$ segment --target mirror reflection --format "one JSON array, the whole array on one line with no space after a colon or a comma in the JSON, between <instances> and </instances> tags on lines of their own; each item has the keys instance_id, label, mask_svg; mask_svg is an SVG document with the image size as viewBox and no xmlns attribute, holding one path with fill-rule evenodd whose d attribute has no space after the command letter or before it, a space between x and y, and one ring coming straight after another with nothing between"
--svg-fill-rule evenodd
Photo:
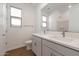
<instances>
[{"instance_id":1,"label":"mirror reflection","mask_svg":"<svg viewBox=\"0 0 79 59\"><path fill-rule=\"evenodd\" d=\"M69 32L67 31L74 32L79 32L79 28L78 30L79 26L78 27L79 23L79 19L78 21L79 17L79 4L75 3L50 3L48 4L41 10L42 14L42 18L44 22L45 21L47 23L43 23L43 27L45 28L45 26L47 30L50 31L62 31Z\"/></svg>"}]
</instances>

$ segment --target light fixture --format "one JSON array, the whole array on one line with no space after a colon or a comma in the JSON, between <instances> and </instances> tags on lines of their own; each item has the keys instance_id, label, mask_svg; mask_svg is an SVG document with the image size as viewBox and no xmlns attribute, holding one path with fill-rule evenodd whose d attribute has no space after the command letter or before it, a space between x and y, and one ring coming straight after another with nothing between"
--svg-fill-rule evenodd
<instances>
[{"instance_id":1,"label":"light fixture","mask_svg":"<svg viewBox=\"0 0 79 59\"><path fill-rule=\"evenodd\" d=\"M72 6L73 5L69 5L68 8L71 8Z\"/></svg>"}]
</instances>

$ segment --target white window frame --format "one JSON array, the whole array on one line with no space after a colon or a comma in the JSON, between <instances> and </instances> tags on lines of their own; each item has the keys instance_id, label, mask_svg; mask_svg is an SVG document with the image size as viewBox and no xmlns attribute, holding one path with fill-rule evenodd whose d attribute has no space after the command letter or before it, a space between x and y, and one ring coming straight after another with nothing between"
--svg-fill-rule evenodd
<instances>
[{"instance_id":1,"label":"white window frame","mask_svg":"<svg viewBox=\"0 0 79 59\"><path fill-rule=\"evenodd\" d=\"M13 7L15 6L10 6L10 26L13 27L22 27L22 9L21 8ZM15 16L11 16L11 7L17 9L21 10L21 17ZM11 18L16 18L21 20L21 25L19 26L20 25L16 26L18 25L12 25L11 20L12 22Z\"/></svg>"}]
</instances>

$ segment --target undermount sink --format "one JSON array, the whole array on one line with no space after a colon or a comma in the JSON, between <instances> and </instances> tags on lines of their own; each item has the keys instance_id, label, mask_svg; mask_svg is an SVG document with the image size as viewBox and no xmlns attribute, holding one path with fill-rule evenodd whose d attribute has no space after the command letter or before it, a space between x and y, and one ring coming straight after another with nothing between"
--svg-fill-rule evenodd
<instances>
[{"instance_id":1,"label":"undermount sink","mask_svg":"<svg viewBox=\"0 0 79 59\"><path fill-rule=\"evenodd\" d=\"M70 43L70 44L75 41L79 39L67 37L62 37L64 38L58 38L56 39L64 42Z\"/></svg>"},{"instance_id":2,"label":"undermount sink","mask_svg":"<svg viewBox=\"0 0 79 59\"><path fill-rule=\"evenodd\" d=\"M71 42L75 40L75 38L67 37L63 37L62 35L58 35L46 34L41 34L42 36L47 37L53 39L54 37L56 41L57 40L67 42Z\"/></svg>"},{"instance_id":3,"label":"undermount sink","mask_svg":"<svg viewBox=\"0 0 79 59\"><path fill-rule=\"evenodd\" d=\"M55 38L55 36L53 35L45 35L50 38Z\"/></svg>"},{"instance_id":4,"label":"undermount sink","mask_svg":"<svg viewBox=\"0 0 79 59\"><path fill-rule=\"evenodd\" d=\"M70 42L74 40L75 39L73 39L69 37L65 37L59 36L49 35L45 35L48 37L52 39L55 38L55 40L65 41Z\"/></svg>"},{"instance_id":5,"label":"undermount sink","mask_svg":"<svg viewBox=\"0 0 79 59\"><path fill-rule=\"evenodd\" d=\"M62 36L50 35L46 35L47 37L52 38L62 38Z\"/></svg>"}]
</instances>

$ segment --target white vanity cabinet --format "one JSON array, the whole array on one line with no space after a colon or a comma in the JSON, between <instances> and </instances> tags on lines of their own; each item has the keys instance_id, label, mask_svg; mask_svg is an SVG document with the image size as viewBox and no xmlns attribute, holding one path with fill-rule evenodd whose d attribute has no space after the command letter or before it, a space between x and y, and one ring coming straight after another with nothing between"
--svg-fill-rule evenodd
<instances>
[{"instance_id":1,"label":"white vanity cabinet","mask_svg":"<svg viewBox=\"0 0 79 59\"><path fill-rule=\"evenodd\" d=\"M44 45L42 45L42 56L52 56L53 55L54 57L54 54L52 54L51 49Z\"/></svg>"},{"instance_id":2,"label":"white vanity cabinet","mask_svg":"<svg viewBox=\"0 0 79 59\"><path fill-rule=\"evenodd\" d=\"M41 56L41 38L34 36L32 38L32 50L37 56Z\"/></svg>"},{"instance_id":3,"label":"white vanity cabinet","mask_svg":"<svg viewBox=\"0 0 79 59\"><path fill-rule=\"evenodd\" d=\"M49 43L45 44L47 43L44 44L45 40L42 40L42 55L45 56L63 56L61 55L63 54L59 53L53 49L49 46L47 44Z\"/></svg>"},{"instance_id":4,"label":"white vanity cabinet","mask_svg":"<svg viewBox=\"0 0 79 59\"><path fill-rule=\"evenodd\" d=\"M32 41L33 39L32 46L32 51L38 56L79 56L79 51L71 48L72 47L64 46L64 44L60 44L52 41L49 40L51 39L44 39L43 37L35 36L33 34ZM53 39L54 39L54 38L53 37Z\"/></svg>"},{"instance_id":5,"label":"white vanity cabinet","mask_svg":"<svg viewBox=\"0 0 79 59\"><path fill-rule=\"evenodd\" d=\"M56 52L56 51L52 49L47 46L43 45L42 48L42 56L60 56L62 55Z\"/></svg>"},{"instance_id":6,"label":"white vanity cabinet","mask_svg":"<svg viewBox=\"0 0 79 59\"><path fill-rule=\"evenodd\" d=\"M60 56L58 55L63 56L79 56L79 51L77 51L73 49L67 47L63 45L58 44L47 40L42 40L42 43L48 47L51 48L52 52L56 51L55 52L57 53L52 53L56 56Z\"/></svg>"}]
</instances>

